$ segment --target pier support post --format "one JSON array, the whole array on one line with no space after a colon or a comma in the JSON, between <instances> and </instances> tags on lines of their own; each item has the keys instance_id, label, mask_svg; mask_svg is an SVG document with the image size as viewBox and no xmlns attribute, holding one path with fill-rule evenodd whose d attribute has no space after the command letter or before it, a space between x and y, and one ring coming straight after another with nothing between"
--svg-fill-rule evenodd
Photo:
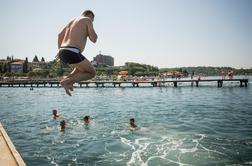
<instances>
[{"instance_id":1,"label":"pier support post","mask_svg":"<svg viewBox=\"0 0 252 166\"><path fill-rule=\"evenodd\" d=\"M174 83L174 87L177 87L177 82L176 81L172 82Z\"/></svg>"},{"instance_id":2,"label":"pier support post","mask_svg":"<svg viewBox=\"0 0 252 166\"><path fill-rule=\"evenodd\" d=\"M240 87L243 87L243 81L240 81Z\"/></svg>"},{"instance_id":3,"label":"pier support post","mask_svg":"<svg viewBox=\"0 0 252 166\"><path fill-rule=\"evenodd\" d=\"M223 81L219 80L218 83L218 87L222 87L222 85Z\"/></svg>"},{"instance_id":4,"label":"pier support post","mask_svg":"<svg viewBox=\"0 0 252 166\"><path fill-rule=\"evenodd\" d=\"M118 84L118 87L121 87L121 83L114 83L113 84L115 88L117 84Z\"/></svg>"},{"instance_id":5,"label":"pier support post","mask_svg":"<svg viewBox=\"0 0 252 166\"><path fill-rule=\"evenodd\" d=\"M134 86L139 87L139 83L132 83L133 87L136 87Z\"/></svg>"},{"instance_id":6,"label":"pier support post","mask_svg":"<svg viewBox=\"0 0 252 166\"><path fill-rule=\"evenodd\" d=\"M199 83L199 81L196 81L196 87L198 87Z\"/></svg>"},{"instance_id":7,"label":"pier support post","mask_svg":"<svg viewBox=\"0 0 252 166\"><path fill-rule=\"evenodd\" d=\"M152 83L153 87L157 87L158 82L157 84L157 82L154 82Z\"/></svg>"}]
</instances>

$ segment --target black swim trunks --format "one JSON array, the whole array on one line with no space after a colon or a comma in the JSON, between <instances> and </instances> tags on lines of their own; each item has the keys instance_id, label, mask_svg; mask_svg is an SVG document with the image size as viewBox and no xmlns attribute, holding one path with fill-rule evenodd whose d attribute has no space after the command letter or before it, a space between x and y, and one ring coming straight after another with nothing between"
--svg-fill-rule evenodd
<instances>
[{"instance_id":1,"label":"black swim trunks","mask_svg":"<svg viewBox=\"0 0 252 166\"><path fill-rule=\"evenodd\" d=\"M84 60L87 59L81 54L79 49L75 47L61 47L59 51L59 56L60 60L64 62L66 64L74 64L79 63Z\"/></svg>"}]
</instances>

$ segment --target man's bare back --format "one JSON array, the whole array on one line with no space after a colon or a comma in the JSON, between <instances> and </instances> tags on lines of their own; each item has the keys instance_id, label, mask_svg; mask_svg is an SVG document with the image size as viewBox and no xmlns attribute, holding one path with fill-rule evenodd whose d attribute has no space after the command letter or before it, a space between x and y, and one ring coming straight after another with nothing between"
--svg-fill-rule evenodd
<instances>
[{"instance_id":1,"label":"man's bare back","mask_svg":"<svg viewBox=\"0 0 252 166\"><path fill-rule=\"evenodd\" d=\"M95 43L97 39L97 36L93 29L92 19L91 21L90 18L82 16L79 16L71 21L63 30L59 35L60 35L62 39L61 43L59 43L59 47L65 47L70 46L79 48L82 53L84 49L86 44L87 38L88 36L90 40Z\"/></svg>"},{"instance_id":2,"label":"man's bare back","mask_svg":"<svg viewBox=\"0 0 252 166\"><path fill-rule=\"evenodd\" d=\"M58 58L65 63L70 65L74 69L68 76L63 78L60 82L62 86L65 90L68 95L71 96L70 90L73 91L73 84L80 81L84 81L92 78L95 76L96 72L94 68L90 62L86 58L86 57L81 54L85 47L87 40L87 36L94 44L97 39L97 35L94 30L93 26L94 16L93 11L87 10L81 16L77 17L68 23L68 25L59 33L58 38L58 45L59 51L57 57Z\"/></svg>"}]
</instances>

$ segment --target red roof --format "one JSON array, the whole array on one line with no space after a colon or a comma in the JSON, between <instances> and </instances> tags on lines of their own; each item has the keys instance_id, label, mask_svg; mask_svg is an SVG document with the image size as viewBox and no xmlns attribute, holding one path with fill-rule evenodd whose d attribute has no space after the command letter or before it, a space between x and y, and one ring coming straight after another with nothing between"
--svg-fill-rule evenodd
<instances>
[{"instance_id":1,"label":"red roof","mask_svg":"<svg viewBox=\"0 0 252 166\"><path fill-rule=\"evenodd\" d=\"M16 61L18 62L13 62L10 64L23 64L25 62L21 61Z\"/></svg>"}]
</instances>

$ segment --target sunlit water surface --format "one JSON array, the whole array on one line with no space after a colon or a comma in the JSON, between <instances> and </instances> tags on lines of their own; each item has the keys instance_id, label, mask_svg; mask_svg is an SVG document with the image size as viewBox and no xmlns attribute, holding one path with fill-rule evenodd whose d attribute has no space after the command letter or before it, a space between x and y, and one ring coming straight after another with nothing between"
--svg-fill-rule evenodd
<instances>
[{"instance_id":1,"label":"sunlit water surface","mask_svg":"<svg viewBox=\"0 0 252 166\"><path fill-rule=\"evenodd\" d=\"M239 84L230 84L220 88L211 85L198 87L182 86L175 88L171 86L166 87L114 88L75 88L72 97L67 97L62 88L35 88L31 90L27 88L0 88L0 121L7 131L13 142L27 164L32 166L49 165L113 165L117 166L124 165L136 166L145 165L155 166L160 165L228 165L236 164L247 165L252 164L252 88L250 83L248 87L239 87ZM59 130L59 119L53 119L50 112L56 108L67 123L67 128L64 133ZM139 129L132 132L128 130L128 119L134 116ZM86 115L92 116L92 122L90 126L84 126L82 119Z\"/></svg>"}]
</instances>

